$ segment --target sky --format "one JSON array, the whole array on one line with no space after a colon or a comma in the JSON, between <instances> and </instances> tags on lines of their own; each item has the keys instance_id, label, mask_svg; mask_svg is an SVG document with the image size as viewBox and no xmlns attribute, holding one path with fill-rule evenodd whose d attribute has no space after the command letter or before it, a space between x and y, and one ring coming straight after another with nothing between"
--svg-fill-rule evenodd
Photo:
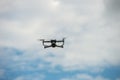
<instances>
[{"instance_id":1,"label":"sky","mask_svg":"<svg viewBox=\"0 0 120 80\"><path fill-rule=\"evenodd\" d=\"M0 0L0 80L120 80L120 21L120 0ZM47 39L45 40L55 39L59 40L64 37L66 37L65 42L64 48L52 48L44 49L42 43L37 39Z\"/></svg>"}]
</instances>

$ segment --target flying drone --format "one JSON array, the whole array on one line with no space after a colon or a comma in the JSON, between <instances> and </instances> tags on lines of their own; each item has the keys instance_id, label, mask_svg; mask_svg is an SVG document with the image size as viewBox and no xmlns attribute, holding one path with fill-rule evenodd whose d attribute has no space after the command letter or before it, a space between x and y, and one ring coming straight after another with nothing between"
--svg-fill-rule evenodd
<instances>
[{"instance_id":1,"label":"flying drone","mask_svg":"<svg viewBox=\"0 0 120 80\"><path fill-rule=\"evenodd\" d=\"M57 40L55 39L49 40L40 39L38 40L42 41L42 43L45 49L46 48L52 47L53 48L58 47L63 48L64 44L64 39L66 38L61 39L63 40ZM63 43L61 45L55 44L57 43ZM47 43L51 45L46 45Z\"/></svg>"}]
</instances>

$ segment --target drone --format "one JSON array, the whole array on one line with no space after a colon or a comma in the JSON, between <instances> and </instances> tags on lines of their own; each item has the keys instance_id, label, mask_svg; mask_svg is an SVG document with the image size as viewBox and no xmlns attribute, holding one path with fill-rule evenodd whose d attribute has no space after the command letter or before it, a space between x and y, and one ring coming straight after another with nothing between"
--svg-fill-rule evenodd
<instances>
[{"instance_id":1,"label":"drone","mask_svg":"<svg viewBox=\"0 0 120 80\"><path fill-rule=\"evenodd\" d=\"M44 47L45 48L49 48L50 47L55 48L56 47L63 48L64 44L64 39L66 38L64 38L61 40L52 39L48 41L49 40L40 39L38 40L42 41L42 43ZM63 43L61 45L55 44L57 43ZM50 42L50 45L45 45L48 43L49 44Z\"/></svg>"}]
</instances>

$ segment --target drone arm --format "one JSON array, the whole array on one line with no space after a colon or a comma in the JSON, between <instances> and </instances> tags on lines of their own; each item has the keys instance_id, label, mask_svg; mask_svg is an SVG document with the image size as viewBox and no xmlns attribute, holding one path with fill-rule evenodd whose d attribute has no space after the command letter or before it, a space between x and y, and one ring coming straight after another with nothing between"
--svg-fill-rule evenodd
<instances>
[{"instance_id":1,"label":"drone arm","mask_svg":"<svg viewBox=\"0 0 120 80\"><path fill-rule=\"evenodd\" d=\"M64 42L64 40L58 40L55 42Z\"/></svg>"},{"instance_id":2,"label":"drone arm","mask_svg":"<svg viewBox=\"0 0 120 80\"><path fill-rule=\"evenodd\" d=\"M55 41L58 42L64 42L65 38L64 38L61 40Z\"/></svg>"},{"instance_id":3,"label":"drone arm","mask_svg":"<svg viewBox=\"0 0 120 80\"><path fill-rule=\"evenodd\" d=\"M43 41L46 42L52 42L50 41Z\"/></svg>"},{"instance_id":4,"label":"drone arm","mask_svg":"<svg viewBox=\"0 0 120 80\"><path fill-rule=\"evenodd\" d=\"M58 47L63 48L63 45L59 46L60 45L55 46Z\"/></svg>"},{"instance_id":5,"label":"drone arm","mask_svg":"<svg viewBox=\"0 0 120 80\"><path fill-rule=\"evenodd\" d=\"M48 48L52 46L44 46L44 48Z\"/></svg>"}]
</instances>

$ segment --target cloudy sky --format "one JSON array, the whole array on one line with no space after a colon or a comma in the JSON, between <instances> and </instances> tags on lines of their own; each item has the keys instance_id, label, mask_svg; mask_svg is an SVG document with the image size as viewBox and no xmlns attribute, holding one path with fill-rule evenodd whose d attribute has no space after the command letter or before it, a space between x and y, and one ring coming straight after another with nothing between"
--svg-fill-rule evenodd
<instances>
[{"instance_id":1,"label":"cloudy sky","mask_svg":"<svg viewBox=\"0 0 120 80\"><path fill-rule=\"evenodd\" d=\"M0 0L0 80L120 80L120 21L120 0ZM61 39L66 36L65 45L63 49L59 48L54 48L44 49L41 43L37 40L41 38L50 39Z\"/></svg>"}]
</instances>

